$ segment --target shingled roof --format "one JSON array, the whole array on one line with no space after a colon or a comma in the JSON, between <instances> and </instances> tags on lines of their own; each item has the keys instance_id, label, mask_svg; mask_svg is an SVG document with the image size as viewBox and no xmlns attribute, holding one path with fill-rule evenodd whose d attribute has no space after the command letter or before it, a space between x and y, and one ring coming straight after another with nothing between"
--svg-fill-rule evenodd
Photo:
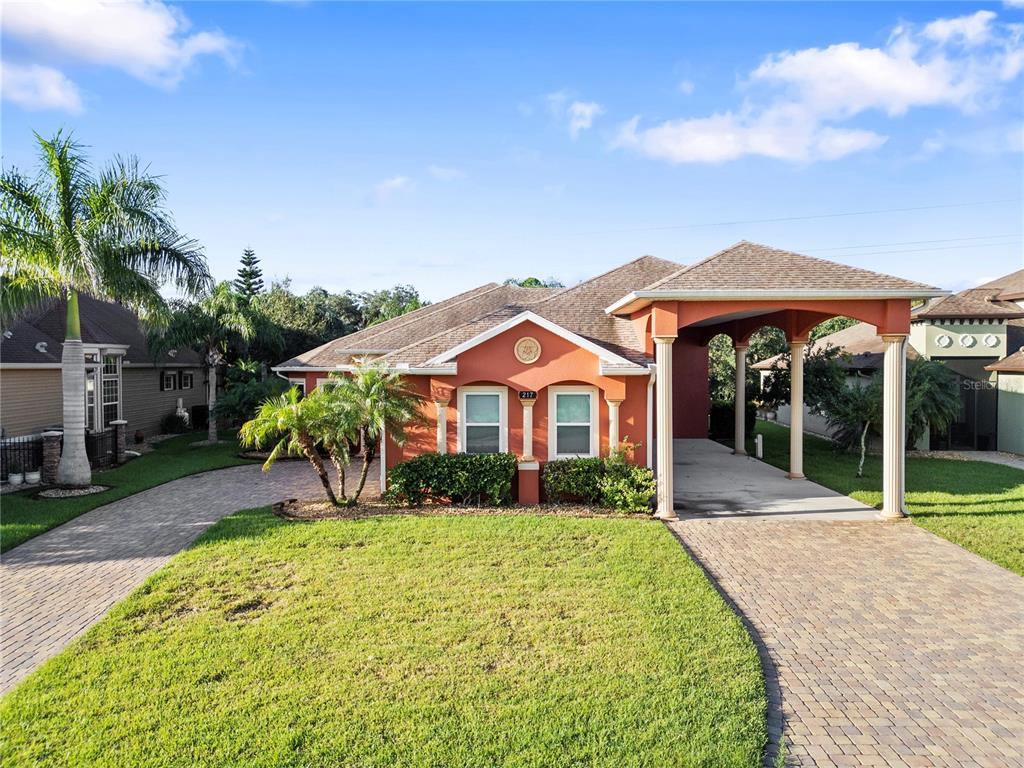
<instances>
[{"instance_id":1,"label":"shingled roof","mask_svg":"<svg viewBox=\"0 0 1024 768\"><path fill-rule=\"evenodd\" d=\"M999 360L985 367L985 370L1003 373L1024 373L1024 347L1021 347L1018 351Z\"/></svg>"},{"instance_id":2,"label":"shingled roof","mask_svg":"<svg viewBox=\"0 0 1024 768\"><path fill-rule=\"evenodd\" d=\"M636 365L645 365L649 360L643 351L643 343L628 320L607 315L602 308L634 286L649 283L679 269L679 264L650 256L645 256L571 287L558 289L522 288L517 286L489 284L356 333L342 337L281 364L280 369L294 368L327 369L349 364L361 356L379 357L390 364L418 367L451 349L526 311L530 311L602 347Z\"/></svg>"},{"instance_id":3,"label":"shingled roof","mask_svg":"<svg viewBox=\"0 0 1024 768\"><path fill-rule=\"evenodd\" d=\"M935 300L923 309L915 314L915 318L941 319L966 319L970 318L991 319L1001 319L1024 318L1024 308L1017 302L1024 299L1024 269L987 282L977 287Z\"/></svg>"},{"instance_id":4,"label":"shingled roof","mask_svg":"<svg viewBox=\"0 0 1024 768\"><path fill-rule=\"evenodd\" d=\"M863 291L909 291L913 292L938 290L925 284L746 241L742 241L699 262L684 268L648 286L644 290L674 291L693 290L705 291L724 290L795 290L808 287L819 287L824 290Z\"/></svg>"},{"instance_id":5,"label":"shingled roof","mask_svg":"<svg viewBox=\"0 0 1024 768\"><path fill-rule=\"evenodd\" d=\"M201 357L192 349L182 349L173 356L165 354L154 360L149 351L146 335L136 315L129 309L119 304L100 300L84 295L79 295L79 307L82 341L87 346L127 346L124 361L136 364L182 365L197 366L201 364ZM51 365L60 362L66 326L66 303L62 298L47 302L13 323L0 340L0 360L3 364L32 365Z\"/></svg>"}]
</instances>

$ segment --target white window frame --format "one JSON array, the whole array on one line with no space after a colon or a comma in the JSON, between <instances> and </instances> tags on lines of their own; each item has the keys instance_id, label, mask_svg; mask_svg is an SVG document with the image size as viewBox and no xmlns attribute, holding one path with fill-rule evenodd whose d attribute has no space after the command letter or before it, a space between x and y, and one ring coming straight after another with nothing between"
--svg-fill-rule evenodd
<instances>
[{"instance_id":1,"label":"white window frame","mask_svg":"<svg viewBox=\"0 0 1024 768\"><path fill-rule=\"evenodd\" d=\"M111 421L122 419L123 394L122 371L122 356L118 354L103 353L100 358L99 367L100 374L99 381L99 390L97 396L99 400L99 410L101 418L101 428L106 429ZM107 381L117 382L117 397L116 401L107 402L103 384ZM116 415L114 419L106 420L106 406L116 405ZM106 366L107 358L113 358L115 373L106 373Z\"/></svg>"},{"instance_id":2,"label":"white window frame","mask_svg":"<svg viewBox=\"0 0 1024 768\"><path fill-rule=\"evenodd\" d=\"M325 377L321 378L319 376L316 380L316 388L319 388L324 385L329 385L333 386L339 383L338 377Z\"/></svg>"},{"instance_id":3,"label":"white window frame","mask_svg":"<svg viewBox=\"0 0 1024 768\"><path fill-rule=\"evenodd\" d=\"M466 440L466 396L476 394L497 394L499 398L499 453L504 453L508 451L508 387L499 385L497 386L466 386L458 388L458 407L456 416L458 424L457 435L457 452L461 453L465 452Z\"/></svg>"},{"instance_id":4,"label":"white window frame","mask_svg":"<svg viewBox=\"0 0 1024 768\"><path fill-rule=\"evenodd\" d=\"M181 386L180 387L181 390L190 390L194 388L194 372L182 372L180 379Z\"/></svg>"},{"instance_id":5,"label":"white window frame","mask_svg":"<svg viewBox=\"0 0 1024 768\"><path fill-rule=\"evenodd\" d=\"M306 384L305 379L289 379L289 385L299 388L300 395L304 396L306 393Z\"/></svg>"},{"instance_id":6,"label":"white window frame","mask_svg":"<svg viewBox=\"0 0 1024 768\"><path fill-rule=\"evenodd\" d=\"M548 407L548 446L549 460L570 458L593 457L599 456L600 434L598 391L598 387L579 385L558 385L547 387ZM561 454L557 452L557 398L559 394L574 395L586 394L590 396L590 451L586 453L571 453Z\"/></svg>"},{"instance_id":7,"label":"white window frame","mask_svg":"<svg viewBox=\"0 0 1024 768\"><path fill-rule=\"evenodd\" d=\"M177 371L164 369L162 372L162 381L163 391L176 391L178 388L178 376Z\"/></svg>"}]
</instances>

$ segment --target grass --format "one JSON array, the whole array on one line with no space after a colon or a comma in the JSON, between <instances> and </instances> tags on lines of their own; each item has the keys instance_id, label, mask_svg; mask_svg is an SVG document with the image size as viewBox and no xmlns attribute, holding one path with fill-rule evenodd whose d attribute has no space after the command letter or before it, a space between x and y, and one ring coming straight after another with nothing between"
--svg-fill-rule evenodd
<instances>
[{"instance_id":1,"label":"grass","mask_svg":"<svg viewBox=\"0 0 1024 768\"><path fill-rule=\"evenodd\" d=\"M94 473L93 484L110 486L110 490L89 496L61 499L35 499L35 490L3 496L0 502L0 552L4 552L42 533L100 506L178 478L203 471L233 466L252 462L238 457L239 447L232 434L223 445L191 447L191 443L205 439L206 432L179 436L157 444L153 451L113 469Z\"/></svg>"},{"instance_id":2,"label":"grass","mask_svg":"<svg viewBox=\"0 0 1024 768\"><path fill-rule=\"evenodd\" d=\"M665 527L648 519L535 516L392 517L286 524L264 508L237 513L214 526L85 635L0 701L0 764L44 766L407 766L411 767L562 766L757 766L766 737L764 686L756 650L742 625Z\"/></svg>"},{"instance_id":3,"label":"grass","mask_svg":"<svg viewBox=\"0 0 1024 768\"><path fill-rule=\"evenodd\" d=\"M915 523L1024 577L1024 471L987 462L918 457L906 458L906 507ZM859 453L839 453L824 439L804 434L804 473L809 479L877 508L882 504L882 461L879 455L868 455L862 479L856 477ZM789 429L772 423L758 422L756 430L764 436L764 460L786 470L789 458ZM747 448L753 454L753 440Z\"/></svg>"}]
</instances>

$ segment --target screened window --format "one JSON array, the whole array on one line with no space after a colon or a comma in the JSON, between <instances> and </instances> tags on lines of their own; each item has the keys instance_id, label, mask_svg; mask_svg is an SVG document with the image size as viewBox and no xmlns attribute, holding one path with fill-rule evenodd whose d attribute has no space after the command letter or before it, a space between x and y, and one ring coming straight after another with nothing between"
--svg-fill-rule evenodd
<instances>
[{"instance_id":1,"label":"screened window","mask_svg":"<svg viewBox=\"0 0 1024 768\"><path fill-rule=\"evenodd\" d=\"M468 453L497 453L507 451L506 418L506 393L504 388L462 388L460 392L460 425L461 451Z\"/></svg>"},{"instance_id":2,"label":"screened window","mask_svg":"<svg viewBox=\"0 0 1024 768\"><path fill-rule=\"evenodd\" d=\"M551 458L577 456L597 456L597 409L596 392L587 389L551 388L549 402L549 453Z\"/></svg>"}]
</instances>

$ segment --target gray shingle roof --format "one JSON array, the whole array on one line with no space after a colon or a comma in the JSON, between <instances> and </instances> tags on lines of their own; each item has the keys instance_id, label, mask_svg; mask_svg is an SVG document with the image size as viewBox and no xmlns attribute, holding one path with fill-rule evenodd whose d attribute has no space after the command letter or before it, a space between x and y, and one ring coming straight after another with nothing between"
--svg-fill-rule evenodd
<instances>
[{"instance_id":1,"label":"gray shingle roof","mask_svg":"<svg viewBox=\"0 0 1024 768\"><path fill-rule=\"evenodd\" d=\"M136 364L185 365L201 365L201 358L194 350L180 349L174 357L165 354L155 361L150 355L145 333L136 314L120 304L100 300L84 295L79 296L79 308L83 344L92 345L128 345L125 361ZM50 301L16 321L6 330L12 335L0 337L0 361L6 364L51 364L60 362L66 323L66 302L62 299ZM46 351L41 353L36 345L45 341Z\"/></svg>"}]
</instances>

